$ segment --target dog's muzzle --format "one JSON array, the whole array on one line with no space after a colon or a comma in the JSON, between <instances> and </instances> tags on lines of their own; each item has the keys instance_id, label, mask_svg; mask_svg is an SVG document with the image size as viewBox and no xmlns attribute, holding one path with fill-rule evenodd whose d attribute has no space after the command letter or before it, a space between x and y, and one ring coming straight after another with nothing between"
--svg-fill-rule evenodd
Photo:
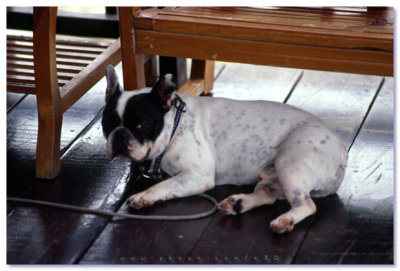
<instances>
[{"instance_id":1,"label":"dog's muzzle","mask_svg":"<svg viewBox=\"0 0 400 271\"><path fill-rule=\"evenodd\" d=\"M130 147L131 143L133 140L133 136L129 130L125 128L121 127L116 129L109 135L107 142L107 148L108 156L112 159L116 157L117 156L124 156L129 158L131 157L130 152Z\"/></svg>"}]
</instances>

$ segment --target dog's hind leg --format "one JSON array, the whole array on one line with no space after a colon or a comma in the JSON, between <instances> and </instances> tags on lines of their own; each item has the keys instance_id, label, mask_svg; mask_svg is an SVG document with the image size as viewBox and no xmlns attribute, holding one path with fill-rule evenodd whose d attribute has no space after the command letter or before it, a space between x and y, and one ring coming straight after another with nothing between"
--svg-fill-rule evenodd
<instances>
[{"instance_id":1,"label":"dog's hind leg","mask_svg":"<svg viewBox=\"0 0 400 271\"><path fill-rule=\"evenodd\" d=\"M294 225L316 212L316 207L310 196L310 192L313 188L316 181L315 170L309 163L310 159L310 156L314 155L313 150L304 150L298 154L296 151L289 151L286 149L281 152L277 157L275 161L276 172L277 172L283 192L291 207L289 211L281 215L270 223L270 228L277 233L283 233L293 230Z\"/></svg>"},{"instance_id":2,"label":"dog's hind leg","mask_svg":"<svg viewBox=\"0 0 400 271\"><path fill-rule=\"evenodd\" d=\"M259 175L259 181L256 186L253 193L247 194L239 194L233 195L229 197L222 201L219 205L219 209L225 214L230 215L234 215L246 212L256 207L264 205L269 205L274 203L278 197L284 196L279 182L278 177L273 167L266 167Z\"/></svg>"}]
</instances>

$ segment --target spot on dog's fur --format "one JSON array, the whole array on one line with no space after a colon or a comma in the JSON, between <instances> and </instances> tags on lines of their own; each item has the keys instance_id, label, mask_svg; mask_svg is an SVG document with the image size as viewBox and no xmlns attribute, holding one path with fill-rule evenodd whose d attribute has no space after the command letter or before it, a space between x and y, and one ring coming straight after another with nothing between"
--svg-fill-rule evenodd
<instances>
[{"instance_id":1,"label":"spot on dog's fur","mask_svg":"<svg viewBox=\"0 0 400 271\"><path fill-rule=\"evenodd\" d=\"M291 203L292 207L297 207L301 206L301 202L300 198L296 196L292 201Z\"/></svg>"},{"instance_id":2,"label":"spot on dog's fur","mask_svg":"<svg viewBox=\"0 0 400 271\"><path fill-rule=\"evenodd\" d=\"M242 199L238 199L240 200L237 200L233 207L234 211L238 214L242 211L243 208L242 203Z\"/></svg>"},{"instance_id":3,"label":"spot on dog's fur","mask_svg":"<svg viewBox=\"0 0 400 271\"><path fill-rule=\"evenodd\" d=\"M326 142L326 140L322 140L321 139L320 144L325 144Z\"/></svg>"},{"instance_id":4,"label":"spot on dog's fur","mask_svg":"<svg viewBox=\"0 0 400 271\"><path fill-rule=\"evenodd\" d=\"M293 192L294 195L296 196L300 196L301 194L300 190L299 189L295 189Z\"/></svg>"}]
</instances>

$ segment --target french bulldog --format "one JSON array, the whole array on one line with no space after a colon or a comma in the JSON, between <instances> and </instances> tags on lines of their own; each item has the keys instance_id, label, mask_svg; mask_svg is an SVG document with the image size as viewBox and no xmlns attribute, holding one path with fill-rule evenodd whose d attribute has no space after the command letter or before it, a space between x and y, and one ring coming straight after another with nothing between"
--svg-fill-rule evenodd
<instances>
[{"instance_id":1,"label":"french bulldog","mask_svg":"<svg viewBox=\"0 0 400 271\"><path fill-rule=\"evenodd\" d=\"M106 70L107 86L105 100L106 104L102 118L102 124L104 135L107 140L107 152L110 157L125 156L134 161L154 160L161 156L160 167L171 177L131 196L127 201L133 208L141 208L155 204L156 202L203 193L217 185L230 184L239 185L256 184L253 193L232 195L219 203L219 208L225 215L238 215L258 206L272 204L278 199L287 199L292 209L269 222L273 232L282 233L293 230L294 225L316 212L316 205L311 197L322 197L336 193L344 177L348 154L339 137L321 120L315 116L291 105L268 101L242 101L223 98L199 97L178 93L172 75L163 75L153 87L132 91L123 91L119 83L118 77L113 67L109 65ZM178 108L177 104L185 104L179 112L181 118L177 120Z\"/></svg>"}]
</instances>

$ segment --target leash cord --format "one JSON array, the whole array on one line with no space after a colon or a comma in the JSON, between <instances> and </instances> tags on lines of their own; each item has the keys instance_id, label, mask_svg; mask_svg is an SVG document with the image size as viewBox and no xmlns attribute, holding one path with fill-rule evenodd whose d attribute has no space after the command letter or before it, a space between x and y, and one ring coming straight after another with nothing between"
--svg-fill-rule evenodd
<instances>
[{"instance_id":1,"label":"leash cord","mask_svg":"<svg viewBox=\"0 0 400 271\"><path fill-rule=\"evenodd\" d=\"M15 197L7 197L7 201L12 201L12 202L32 204L48 207L58 208L61 209L83 213L87 213L97 215L107 216L114 217L119 217L131 219L148 220L165 220L169 221L188 220L193 220L203 218L212 215L217 209L218 202L212 197L208 195L204 194L200 194L196 196L200 196L208 200L213 204L213 208L208 211L196 214L190 215L173 215L169 216L163 215L141 215L120 213L109 211L100 210L64 204L50 202L44 201L21 198Z\"/></svg>"}]
</instances>

